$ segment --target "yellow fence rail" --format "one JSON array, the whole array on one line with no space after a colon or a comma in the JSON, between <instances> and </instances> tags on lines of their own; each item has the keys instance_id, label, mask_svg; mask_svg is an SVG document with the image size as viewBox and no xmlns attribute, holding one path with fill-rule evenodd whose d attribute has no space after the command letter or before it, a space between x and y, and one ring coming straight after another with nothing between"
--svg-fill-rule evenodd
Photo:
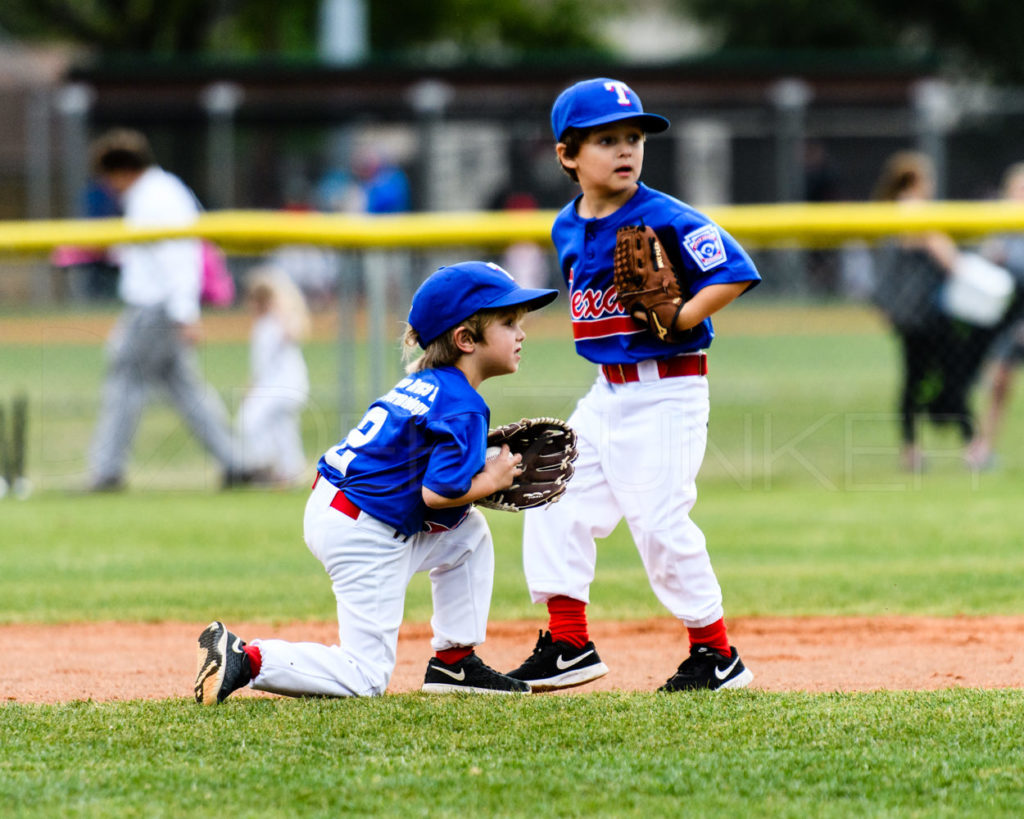
<instances>
[{"instance_id":1,"label":"yellow fence rail","mask_svg":"<svg viewBox=\"0 0 1024 819\"><path fill-rule=\"evenodd\" d=\"M340 248L435 247L458 245L502 246L520 240L547 242L555 212L439 212L380 216L262 211L225 211L204 213L196 223L187 227L131 229L120 219L0 221L0 252L41 252L62 245L102 247L114 244L193 236L203 237L233 249L263 249L284 244L314 244ZM1024 205L999 202L945 202L902 205L887 203L846 203L710 206L703 211L749 247L765 247L796 244L809 247L827 247L853 240L872 240L895 234L939 229L963 241L996 232L1024 232Z\"/></svg>"}]
</instances>

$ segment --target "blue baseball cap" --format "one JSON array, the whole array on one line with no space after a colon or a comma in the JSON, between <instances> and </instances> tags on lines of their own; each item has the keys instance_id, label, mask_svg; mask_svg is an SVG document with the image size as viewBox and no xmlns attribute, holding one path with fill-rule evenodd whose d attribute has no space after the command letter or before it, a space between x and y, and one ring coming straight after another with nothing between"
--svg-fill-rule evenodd
<instances>
[{"instance_id":1,"label":"blue baseball cap","mask_svg":"<svg viewBox=\"0 0 1024 819\"><path fill-rule=\"evenodd\" d=\"M419 335L421 347L425 348L428 344L479 310L524 306L530 311L545 306L557 297L557 290L521 288L509 273L497 264L479 261L469 261L439 268L422 283L413 296L408 322Z\"/></svg>"},{"instance_id":2,"label":"blue baseball cap","mask_svg":"<svg viewBox=\"0 0 1024 819\"><path fill-rule=\"evenodd\" d=\"M669 129L670 121L663 116L645 113L638 95L623 82L608 78L595 78L576 83L563 91L552 106L551 119L552 127L556 140L560 140L568 127L588 128L628 119L633 120L646 132L659 133Z\"/></svg>"}]
</instances>

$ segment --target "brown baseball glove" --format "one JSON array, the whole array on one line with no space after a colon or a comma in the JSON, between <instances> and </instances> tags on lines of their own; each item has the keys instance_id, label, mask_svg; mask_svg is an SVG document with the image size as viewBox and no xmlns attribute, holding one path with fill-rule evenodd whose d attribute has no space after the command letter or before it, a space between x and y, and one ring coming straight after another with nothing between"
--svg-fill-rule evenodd
<instances>
[{"instance_id":1,"label":"brown baseball glove","mask_svg":"<svg viewBox=\"0 0 1024 819\"><path fill-rule=\"evenodd\" d=\"M674 342L681 340L686 331L676 331L675 322L684 304L679 280L672 264L653 229L645 226L625 226L618 229L614 257L613 275L618 301L629 315L639 322L645 324L661 341Z\"/></svg>"},{"instance_id":2,"label":"brown baseball glove","mask_svg":"<svg viewBox=\"0 0 1024 819\"><path fill-rule=\"evenodd\" d=\"M574 473L573 463L577 457L576 432L565 422L555 418L542 417L522 420L490 430L487 440L489 451L491 447L500 448L502 444L507 444L512 454L522 454L521 469L511 486L477 501L476 504L485 508L513 511L543 506L557 501L566 490L567 483Z\"/></svg>"}]
</instances>

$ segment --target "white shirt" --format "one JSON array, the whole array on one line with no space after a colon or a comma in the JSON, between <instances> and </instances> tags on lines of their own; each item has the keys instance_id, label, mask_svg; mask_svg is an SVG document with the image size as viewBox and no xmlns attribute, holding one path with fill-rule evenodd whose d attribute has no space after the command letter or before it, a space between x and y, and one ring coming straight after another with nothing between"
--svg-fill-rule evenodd
<instances>
[{"instance_id":1,"label":"white shirt","mask_svg":"<svg viewBox=\"0 0 1024 819\"><path fill-rule=\"evenodd\" d=\"M307 397L309 388L307 367L299 344L289 337L279 319L272 313L266 313L254 322L251 333L250 356L252 387L258 389L284 389L298 397Z\"/></svg>"},{"instance_id":2,"label":"white shirt","mask_svg":"<svg viewBox=\"0 0 1024 819\"><path fill-rule=\"evenodd\" d=\"M117 250L121 268L119 288L120 296L126 304L137 306L163 305L171 320L186 324L197 322L200 314L200 297L202 268L200 241L195 238L118 246ZM199 207L194 195L180 179L158 167L154 166L147 169L124 193L123 202L126 224L136 227L174 227L191 225L198 219Z\"/></svg>"}]
</instances>

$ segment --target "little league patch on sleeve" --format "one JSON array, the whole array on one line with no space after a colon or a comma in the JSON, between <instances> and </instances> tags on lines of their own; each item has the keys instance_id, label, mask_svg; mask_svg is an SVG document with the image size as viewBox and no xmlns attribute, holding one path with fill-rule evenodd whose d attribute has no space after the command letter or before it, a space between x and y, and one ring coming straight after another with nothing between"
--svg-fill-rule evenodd
<instances>
[{"instance_id":1,"label":"little league patch on sleeve","mask_svg":"<svg viewBox=\"0 0 1024 819\"><path fill-rule=\"evenodd\" d=\"M717 228L711 224L685 235L683 243L687 251L701 270L705 272L722 263L726 260L726 253L721 236Z\"/></svg>"}]
</instances>

